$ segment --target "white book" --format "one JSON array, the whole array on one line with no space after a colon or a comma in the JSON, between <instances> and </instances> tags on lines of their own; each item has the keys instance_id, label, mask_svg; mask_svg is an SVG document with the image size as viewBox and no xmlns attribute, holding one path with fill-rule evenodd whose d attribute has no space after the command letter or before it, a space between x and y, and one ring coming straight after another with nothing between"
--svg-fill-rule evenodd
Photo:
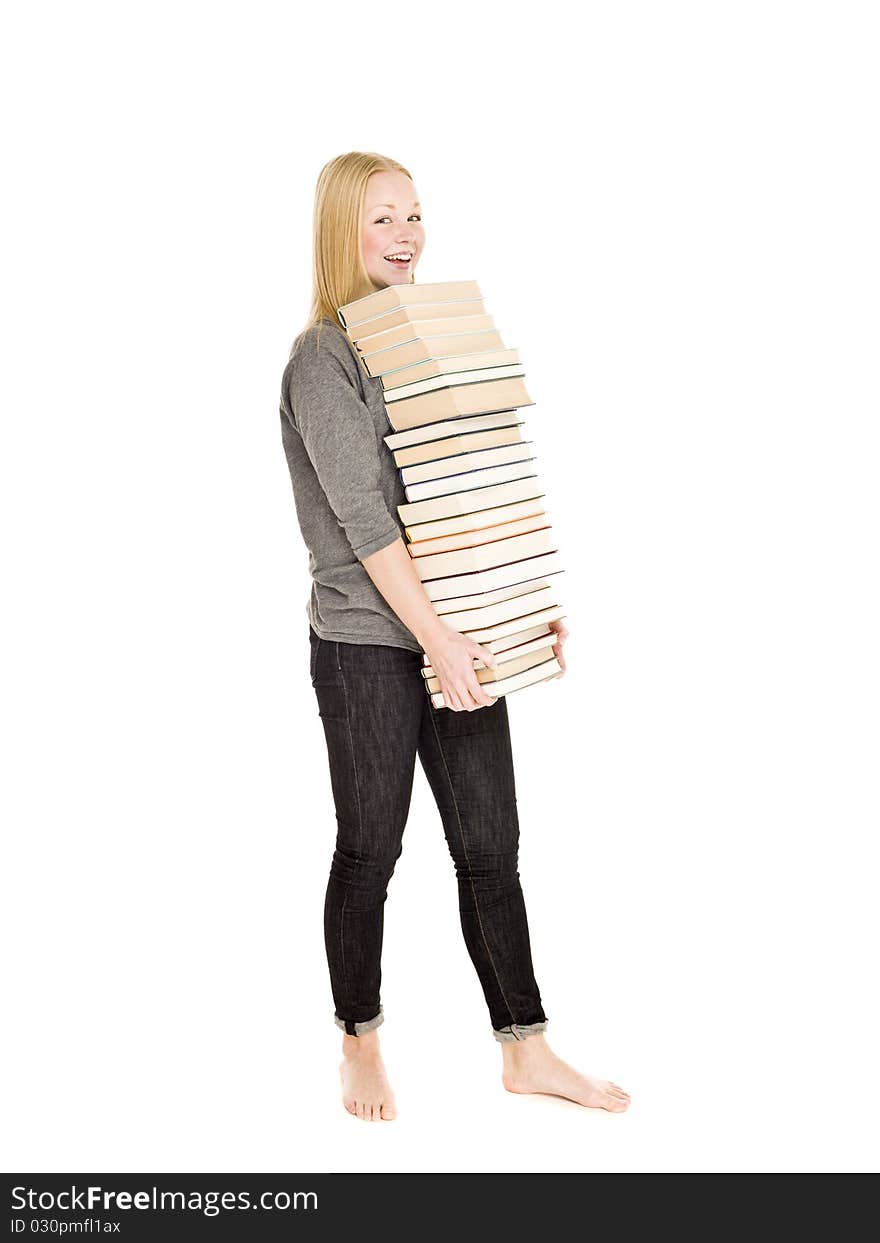
<instances>
[{"instance_id":1,"label":"white book","mask_svg":"<svg viewBox=\"0 0 880 1243\"><path fill-rule=\"evenodd\" d=\"M406 529L412 555L418 558L420 545L435 539L470 533L483 537L494 528L541 514L547 514L543 494L528 499L514 502L501 506L443 519L410 525Z\"/></svg>"},{"instance_id":2,"label":"white book","mask_svg":"<svg viewBox=\"0 0 880 1243\"><path fill-rule=\"evenodd\" d=\"M430 600L443 600L480 591L488 591L517 582L523 582L542 575L555 573L563 570L559 553L555 551L487 570L430 580L421 583Z\"/></svg>"},{"instance_id":3,"label":"white book","mask_svg":"<svg viewBox=\"0 0 880 1243\"><path fill-rule=\"evenodd\" d=\"M444 577L486 571L557 550L555 530L550 524L537 530L514 536L509 536L460 550L432 554L412 561L419 579L424 582Z\"/></svg>"},{"instance_id":4,"label":"white book","mask_svg":"<svg viewBox=\"0 0 880 1243\"><path fill-rule=\"evenodd\" d=\"M487 644L493 641L516 633L525 627L529 627L559 619L565 616L564 606L553 606L534 613L493 626L484 629L465 632L471 638L479 644Z\"/></svg>"},{"instance_id":5,"label":"white book","mask_svg":"<svg viewBox=\"0 0 880 1243\"><path fill-rule=\"evenodd\" d=\"M427 378L407 384L384 388L383 398L386 404L452 385L458 386L478 382L525 375L524 366L518 362L494 367L472 368L468 370L447 372L441 375ZM394 375L394 371L385 373L385 377Z\"/></svg>"},{"instance_id":6,"label":"white book","mask_svg":"<svg viewBox=\"0 0 880 1243\"><path fill-rule=\"evenodd\" d=\"M497 652L499 668L505 663L531 652L539 650L544 647L552 647L557 641L557 634L544 627L542 634L537 637L512 645ZM425 665L421 671L426 679L435 676L432 665ZM473 666L474 670L487 668L486 663L479 658L473 658Z\"/></svg>"},{"instance_id":7,"label":"white book","mask_svg":"<svg viewBox=\"0 0 880 1243\"><path fill-rule=\"evenodd\" d=\"M492 604L529 593L551 585L546 577L540 577L524 582L506 586L493 591L456 597L443 601L434 602L435 611L441 616L447 613Z\"/></svg>"},{"instance_id":8,"label":"white book","mask_svg":"<svg viewBox=\"0 0 880 1243\"><path fill-rule=\"evenodd\" d=\"M499 446L469 451L398 468L403 484L410 484L443 478L461 473L526 460L533 456L532 442L521 442L516 444Z\"/></svg>"},{"instance_id":9,"label":"white book","mask_svg":"<svg viewBox=\"0 0 880 1243\"><path fill-rule=\"evenodd\" d=\"M525 596L517 597L491 605L444 615L445 624L461 632L497 625L509 620L519 618L541 609L558 604L555 588L551 586Z\"/></svg>"},{"instance_id":10,"label":"white book","mask_svg":"<svg viewBox=\"0 0 880 1243\"><path fill-rule=\"evenodd\" d=\"M392 432L383 436L384 442L391 451L397 449L470 432L488 430L522 424L524 420L520 417L518 409L514 409L486 414L464 416L454 419L448 419L397 432Z\"/></svg>"},{"instance_id":11,"label":"white book","mask_svg":"<svg viewBox=\"0 0 880 1243\"><path fill-rule=\"evenodd\" d=\"M559 662L555 656L551 656L548 660L511 677L481 684L485 693L494 699L534 684L551 679L562 672ZM444 707L445 702L441 691L431 695L433 706L438 709Z\"/></svg>"},{"instance_id":12,"label":"white book","mask_svg":"<svg viewBox=\"0 0 880 1243\"><path fill-rule=\"evenodd\" d=\"M524 478L490 487L478 487L462 493L454 493L411 504L401 503L397 507L399 517L406 527L462 516L528 499L533 499L544 495L542 483L537 475L530 475Z\"/></svg>"},{"instance_id":13,"label":"white book","mask_svg":"<svg viewBox=\"0 0 880 1243\"><path fill-rule=\"evenodd\" d=\"M555 631L550 631L549 623L530 626L524 630L515 632L495 639L482 641L482 645L495 654L500 654L517 645L550 632L555 634ZM565 615L560 609L560 617Z\"/></svg>"},{"instance_id":14,"label":"white book","mask_svg":"<svg viewBox=\"0 0 880 1243\"><path fill-rule=\"evenodd\" d=\"M445 299L417 304L410 304L416 307L419 318L428 318L439 317L446 314L445 308L450 306L454 308L454 315L467 314L469 310L462 312L459 308L470 304L474 309L474 313L478 312L483 303L482 297L462 298ZM380 331L399 311L401 306L393 306L378 314L372 314L350 322L347 316L339 318L351 337L355 329L359 330L369 324L369 332Z\"/></svg>"},{"instance_id":15,"label":"white book","mask_svg":"<svg viewBox=\"0 0 880 1243\"><path fill-rule=\"evenodd\" d=\"M412 503L432 498L500 484L537 475L536 458L531 457L523 461L501 466L466 472L444 478L406 486L405 493L408 502Z\"/></svg>"}]
</instances>

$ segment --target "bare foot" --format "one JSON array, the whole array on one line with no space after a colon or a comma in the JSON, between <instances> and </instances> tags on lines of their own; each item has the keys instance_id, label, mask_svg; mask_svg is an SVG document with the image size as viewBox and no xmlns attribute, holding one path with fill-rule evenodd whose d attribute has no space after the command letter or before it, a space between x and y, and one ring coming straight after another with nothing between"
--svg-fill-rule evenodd
<instances>
[{"instance_id":1,"label":"bare foot","mask_svg":"<svg viewBox=\"0 0 880 1243\"><path fill-rule=\"evenodd\" d=\"M378 1033L375 1028L359 1036L343 1035L343 1059L339 1066L342 1085L342 1100L347 1111L366 1121L391 1120L396 1117L396 1106L380 1053Z\"/></svg>"},{"instance_id":2,"label":"bare foot","mask_svg":"<svg viewBox=\"0 0 880 1243\"><path fill-rule=\"evenodd\" d=\"M518 1041L502 1042L503 1060L502 1084L508 1091L516 1093L542 1093L561 1096L588 1107L602 1108L610 1112L624 1112L630 1104L629 1094L612 1082L585 1076L558 1057L550 1048L543 1033L538 1031Z\"/></svg>"}]
</instances>

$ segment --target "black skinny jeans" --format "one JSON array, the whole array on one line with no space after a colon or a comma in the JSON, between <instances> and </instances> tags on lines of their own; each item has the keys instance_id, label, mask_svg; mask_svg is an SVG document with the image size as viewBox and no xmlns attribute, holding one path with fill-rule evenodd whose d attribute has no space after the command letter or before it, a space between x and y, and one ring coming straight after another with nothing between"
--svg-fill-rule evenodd
<instances>
[{"instance_id":1,"label":"black skinny jeans","mask_svg":"<svg viewBox=\"0 0 880 1243\"><path fill-rule=\"evenodd\" d=\"M385 1021L380 999L381 956L387 886L402 851L402 837L410 807L416 753L434 794L457 876L461 927L483 990L496 1040L519 1040L548 1026L533 971L527 917L518 869L519 829L506 698L469 712L433 708L424 684L421 654L401 647L322 640L310 626L310 674L326 739L337 824L337 837L325 899L324 930L336 1024L350 1035L360 1035Z\"/></svg>"}]
</instances>

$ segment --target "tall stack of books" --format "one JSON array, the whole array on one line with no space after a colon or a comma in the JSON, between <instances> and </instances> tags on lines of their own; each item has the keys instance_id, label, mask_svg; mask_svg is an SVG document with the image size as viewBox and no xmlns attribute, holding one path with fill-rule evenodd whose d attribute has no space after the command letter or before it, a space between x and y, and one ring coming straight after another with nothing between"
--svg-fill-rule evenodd
<instances>
[{"instance_id":1,"label":"tall stack of books","mask_svg":"<svg viewBox=\"0 0 880 1243\"><path fill-rule=\"evenodd\" d=\"M557 636L547 623L565 616L558 589L561 564L537 469L533 442L525 437L519 410L535 404L527 392L518 349L506 349L475 281L392 285L338 308L339 319L370 377L380 377L391 431L383 438L398 468L408 502L397 506L410 554L425 591L444 622L493 652L499 663L494 670L475 657L473 667L486 693L496 698L560 675L562 669L552 650ZM434 708L445 707L439 681L424 655L423 675Z\"/></svg>"}]
</instances>

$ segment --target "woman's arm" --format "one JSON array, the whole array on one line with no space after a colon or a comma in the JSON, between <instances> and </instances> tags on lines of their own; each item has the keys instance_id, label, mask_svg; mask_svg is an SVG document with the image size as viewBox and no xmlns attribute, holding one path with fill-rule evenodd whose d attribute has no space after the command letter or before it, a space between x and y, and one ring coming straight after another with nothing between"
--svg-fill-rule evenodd
<instances>
[{"instance_id":1,"label":"woman's arm","mask_svg":"<svg viewBox=\"0 0 880 1243\"><path fill-rule=\"evenodd\" d=\"M439 681L445 705L455 711L464 710L471 711L481 706L489 706L496 701L482 689L472 665L473 658L477 657L493 668L497 666L497 659L490 651L444 623L427 596L401 536L394 542L364 558L361 562L382 595L423 647Z\"/></svg>"}]
</instances>

